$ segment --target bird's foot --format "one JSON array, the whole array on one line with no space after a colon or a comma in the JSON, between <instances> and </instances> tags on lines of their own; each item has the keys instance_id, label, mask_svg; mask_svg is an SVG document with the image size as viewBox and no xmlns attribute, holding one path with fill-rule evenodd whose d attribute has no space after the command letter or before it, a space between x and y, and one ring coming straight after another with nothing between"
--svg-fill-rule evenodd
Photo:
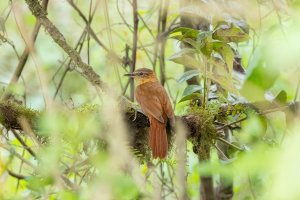
<instances>
[{"instance_id":1,"label":"bird's foot","mask_svg":"<svg viewBox=\"0 0 300 200\"><path fill-rule=\"evenodd\" d=\"M135 110L134 113L134 117L132 121L135 121L137 118L137 110Z\"/></svg>"}]
</instances>

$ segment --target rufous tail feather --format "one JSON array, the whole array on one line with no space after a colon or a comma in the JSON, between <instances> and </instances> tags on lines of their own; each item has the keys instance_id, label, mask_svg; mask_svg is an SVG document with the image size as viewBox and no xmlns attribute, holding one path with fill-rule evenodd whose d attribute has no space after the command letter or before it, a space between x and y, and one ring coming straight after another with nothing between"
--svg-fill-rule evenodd
<instances>
[{"instance_id":1,"label":"rufous tail feather","mask_svg":"<svg viewBox=\"0 0 300 200\"><path fill-rule=\"evenodd\" d=\"M152 151L152 154L153 158L158 158L163 159L167 156L168 148L168 144L166 130L166 125L163 123L162 123L153 117L149 117L150 124L149 139L149 145Z\"/></svg>"}]
</instances>

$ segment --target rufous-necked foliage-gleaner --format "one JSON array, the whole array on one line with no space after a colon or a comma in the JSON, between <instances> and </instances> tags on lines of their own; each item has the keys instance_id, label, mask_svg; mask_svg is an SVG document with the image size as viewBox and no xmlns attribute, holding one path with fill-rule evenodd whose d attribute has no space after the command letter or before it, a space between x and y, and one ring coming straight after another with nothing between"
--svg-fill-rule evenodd
<instances>
[{"instance_id":1,"label":"rufous-necked foliage-gleaner","mask_svg":"<svg viewBox=\"0 0 300 200\"><path fill-rule=\"evenodd\" d=\"M167 156L168 148L168 142L166 130L167 122L169 119L171 126L174 126L175 119L174 114L170 100L166 91L164 87L160 83L157 78L155 74L152 70L145 68L140 68L131 73L125 75L135 79L136 84L135 93L135 97L142 110L148 118L150 123L150 127L148 139L149 145L152 151L153 158L158 158L163 159Z\"/></svg>"}]
</instances>

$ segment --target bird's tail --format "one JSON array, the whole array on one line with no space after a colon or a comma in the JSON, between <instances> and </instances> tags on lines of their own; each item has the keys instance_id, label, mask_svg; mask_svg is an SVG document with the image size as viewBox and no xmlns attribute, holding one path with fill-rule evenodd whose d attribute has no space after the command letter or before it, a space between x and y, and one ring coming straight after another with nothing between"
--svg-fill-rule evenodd
<instances>
[{"instance_id":1,"label":"bird's tail","mask_svg":"<svg viewBox=\"0 0 300 200\"><path fill-rule=\"evenodd\" d=\"M152 154L153 158L158 158L163 159L167 156L168 148L168 144L166 130L166 125L163 123L162 123L153 117L149 117L150 124L149 139L149 145L152 151Z\"/></svg>"}]
</instances>

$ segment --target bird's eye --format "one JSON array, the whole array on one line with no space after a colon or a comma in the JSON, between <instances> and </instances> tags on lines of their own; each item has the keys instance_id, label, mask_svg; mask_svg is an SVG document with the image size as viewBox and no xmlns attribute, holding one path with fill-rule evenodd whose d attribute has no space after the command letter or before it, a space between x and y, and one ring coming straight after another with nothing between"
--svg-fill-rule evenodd
<instances>
[{"instance_id":1,"label":"bird's eye","mask_svg":"<svg viewBox=\"0 0 300 200\"><path fill-rule=\"evenodd\" d=\"M139 75L142 76L143 74L143 72L139 72Z\"/></svg>"}]
</instances>

